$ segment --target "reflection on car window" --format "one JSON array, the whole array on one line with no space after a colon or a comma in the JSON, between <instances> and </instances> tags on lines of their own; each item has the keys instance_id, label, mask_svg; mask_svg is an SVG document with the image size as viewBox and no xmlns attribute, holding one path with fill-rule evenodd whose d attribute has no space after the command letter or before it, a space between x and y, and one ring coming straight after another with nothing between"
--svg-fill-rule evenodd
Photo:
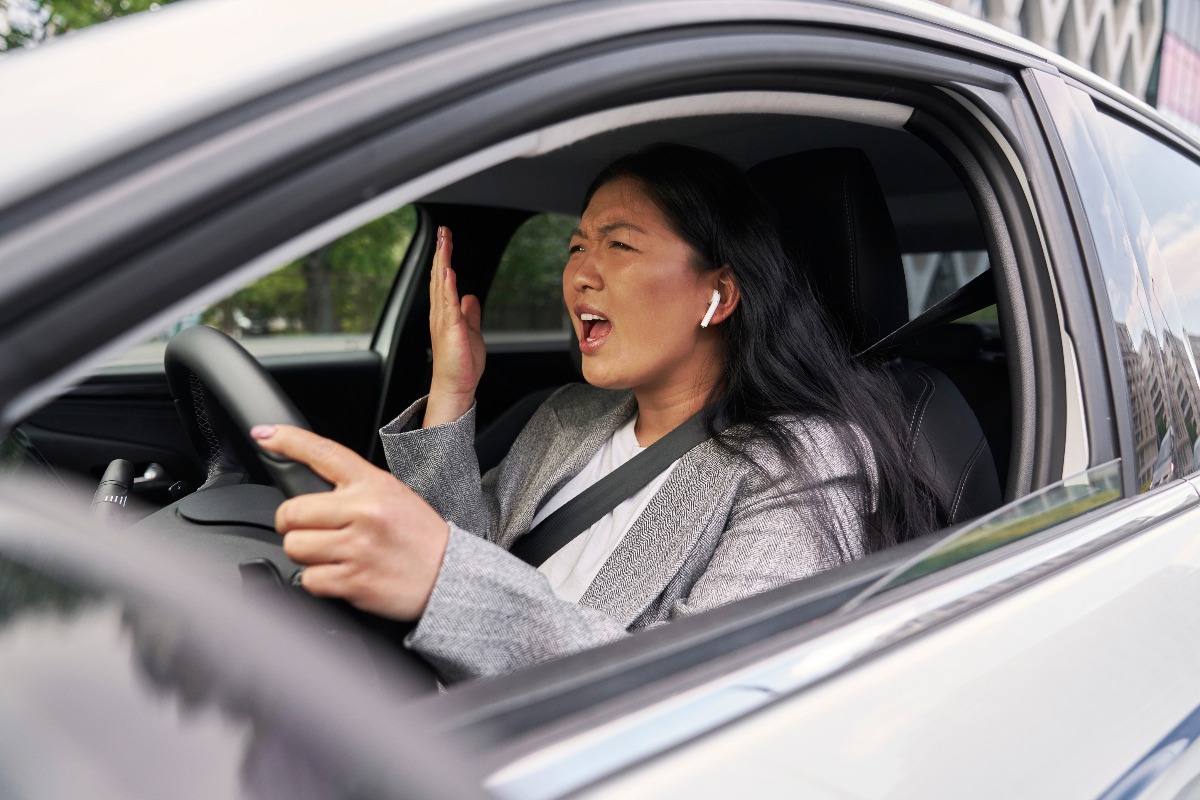
<instances>
[{"instance_id":1,"label":"reflection on car window","mask_svg":"<svg viewBox=\"0 0 1200 800\"><path fill-rule=\"evenodd\" d=\"M902 256L909 301L909 319L913 319L942 299L989 269L989 258L986 250L956 251L907 253ZM991 314L983 318L995 320L994 307Z\"/></svg>"},{"instance_id":2,"label":"reflection on car window","mask_svg":"<svg viewBox=\"0 0 1200 800\"><path fill-rule=\"evenodd\" d=\"M117 365L161 363L166 340L186 327L201 324L219 328L237 339L256 356L368 349L399 266L414 237L418 218L414 207L406 206L373 221L282 267L213 305L185 317L151 341L130 350L113 363Z\"/></svg>"},{"instance_id":3,"label":"reflection on car window","mask_svg":"<svg viewBox=\"0 0 1200 800\"><path fill-rule=\"evenodd\" d=\"M0 557L0 630L21 615L45 612L57 614L68 614L82 605L87 596L84 591L50 579L39 572L21 564Z\"/></svg>"},{"instance_id":4,"label":"reflection on car window","mask_svg":"<svg viewBox=\"0 0 1200 800\"><path fill-rule=\"evenodd\" d=\"M483 331L487 342L495 343L516 338L524 340L533 337L565 338L569 335L570 323L564 311L562 292L562 278L571 233L578 223L578 217L560 214L541 214L528 219L514 234L503 254L484 306Z\"/></svg>"},{"instance_id":5,"label":"reflection on car window","mask_svg":"<svg viewBox=\"0 0 1200 800\"><path fill-rule=\"evenodd\" d=\"M1020 540L1117 500L1121 496L1120 463L1117 459L1027 496L969 524L932 546L875 584L850 604L855 606L867 598L906 584L923 576L946 568Z\"/></svg>"},{"instance_id":6,"label":"reflection on car window","mask_svg":"<svg viewBox=\"0 0 1200 800\"><path fill-rule=\"evenodd\" d=\"M21 428L17 427L10 431L8 436L0 441L0 479L10 479L15 477L28 475L36 479L47 479L61 485L61 479L50 463L41 453Z\"/></svg>"},{"instance_id":7,"label":"reflection on car window","mask_svg":"<svg viewBox=\"0 0 1200 800\"><path fill-rule=\"evenodd\" d=\"M206 652L193 644L187 623L157 609L80 586L0 555L0 683L6 690L0 697L0 771L5 785L21 797L236 798L240 800L281 797L378 797L361 767L341 765L306 741L306 731L293 729L254 696L270 697L263 687L248 685L247 676L216 668Z\"/></svg>"},{"instance_id":8,"label":"reflection on car window","mask_svg":"<svg viewBox=\"0 0 1200 800\"><path fill-rule=\"evenodd\" d=\"M1095 133L1104 144L1099 150L1132 247L1136 269L1131 281L1114 281L1105 265L1129 390L1138 487L1143 491L1200 469L1200 382L1197 377L1196 357L1200 326L1200 272L1196 268L1196 254L1200 246L1200 162L1119 119L1103 114L1097 116L1102 126Z\"/></svg>"}]
</instances>

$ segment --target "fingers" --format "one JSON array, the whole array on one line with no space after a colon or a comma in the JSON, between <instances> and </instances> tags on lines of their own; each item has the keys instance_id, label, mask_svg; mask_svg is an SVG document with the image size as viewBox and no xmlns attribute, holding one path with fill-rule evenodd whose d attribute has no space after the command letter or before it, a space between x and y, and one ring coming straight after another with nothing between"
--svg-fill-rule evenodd
<instances>
[{"instance_id":1,"label":"fingers","mask_svg":"<svg viewBox=\"0 0 1200 800\"><path fill-rule=\"evenodd\" d=\"M448 267L451 265L451 259L453 248L453 238L451 230L445 226L441 226L438 230L438 238L435 250L435 261L440 261L439 266Z\"/></svg>"},{"instance_id":2,"label":"fingers","mask_svg":"<svg viewBox=\"0 0 1200 800\"><path fill-rule=\"evenodd\" d=\"M307 465L323 478L336 485L346 483L367 468L374 468L351 450L329 439L293 426L281 425L258 425L251 429L251 437L264 449L287 457Z\"/></svg>"},{"instance_id":3,"label":"fingers","mask_svg":"<svg viewBox=\"0 0 1200 800\"><path fill-rule=\"evenodd\" d=\"M308 565L345 562L351 560L355 551L349 536L344 531L300 529L288 531L283 538L283 548L286 555L297 564Z\"/></svg>"},{"instance_id":4,"label":"fingers","mask_svg":"<svg viewBox=\"0 0 1200 800\"><path fill-rule=\"evenodd\" d=\"M287 500L278 507L275 516L276 530L283 534L302 529L336 529L344 527L354 520L357 512L352 503L339 494L327 493L304 495Z\"/></svg>"},{"instance_id":5,"label":"fingers","mask_svg":"<svg viewBox=\"0 0 1200 800\"><path fill-rule=\"evenodd\" d=\"M437 229L437 238L434 257L432 261L430 279L430 301L432 314L444 309L449 301L456 309L458 304L456 284L456 278L452 266L453 238L449 228L442 226Z\"/></svg>"},{"instance_id":6,"label":"fingers","mask_svg":"<svg viewBox=\"0 0 1200 800\"><path fill-rule=\"evenodd\" d=\"M442 252L445 262L445 267L442 271L442 289L438 299L445 313L452 316L459 311L459 299L457 287L457 274L451 265L448 253L452 248L449 230L446 228L446 238Z\"/></svg>"},{"instance_id":7,"label":"fingers","mask_svg":"<svg viewBox=\"0 0 1200 800\"><path fill-rule=\"evenodd\" d=\"M356 568L346 564L331 563L307 566L301 575L301 585L306 591L315 596L322 597L345 597L347 588Z\"/></svg>"}]
</instances>

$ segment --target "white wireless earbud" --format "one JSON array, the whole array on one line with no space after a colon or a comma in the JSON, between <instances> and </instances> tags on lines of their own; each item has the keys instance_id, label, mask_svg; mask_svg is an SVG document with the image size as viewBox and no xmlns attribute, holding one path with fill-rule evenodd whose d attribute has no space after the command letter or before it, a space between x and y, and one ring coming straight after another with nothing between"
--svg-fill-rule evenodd
<instances>
[{"instance_id":1,"label":"white wireless earbud","mask_svg":"<svg viewBox=\"0 0 1200 800\"><path fill-rule=\"evenodd\" d=\"M721 299L719 292L720 291L714 290L710 304L704 317L700 325L703 328L707 328L712 318Z\"/></svg>"}]
</instances>

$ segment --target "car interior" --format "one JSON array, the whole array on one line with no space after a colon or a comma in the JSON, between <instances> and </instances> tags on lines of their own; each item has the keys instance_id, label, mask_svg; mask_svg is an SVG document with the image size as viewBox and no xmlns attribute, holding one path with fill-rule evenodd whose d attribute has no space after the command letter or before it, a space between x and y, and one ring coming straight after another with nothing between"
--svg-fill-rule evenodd
<instances>
[{"instance_id":1,"label":"car interior","mask_svg":"<svg viewBox=\"0 0 1200 800\"><path fill-rule=\"evenodd\" d=\"M779 216L780 227L854 351L865 351L886 335L908 325L908 331L871 356L889 361L913 408L911 438L933 437L921 443L948 495L959 502L947 524L971 518L1000 505L1012 421L1007 412L1008 372L998 323L992 319L958 321L995 303L992 276L983 271L969 287L951 285L957 294L929 315L934 325L911 325L903 254L987 253L987 241L963 184L944 159L907 132L840 120L744 114L710 116L643 124L592 137L536 158L509 162L454 184L430 197L439 221L451 213L457 240L473 247L476 237L493 236L496 207L578 214L581 188L602 165L651 141L672 140L717 150L742 166ZM479 399L481 467L486 469L503 453L546 390L580 378L572 357L574 343L564 336L560 350L532 360L527 352L491 352ZM481 273L463 274L462 282L485 298L494 266L486 265ZM939 419L938 426L923 427L922 418Z\"/></svg>"},{"instance_id":2,"label":"car interior","mask_svg":"<svg viewBox=\"0 0 1200 800\"><path fill-rule=\"evenodd\" d=\"M674 141L717 151L742 167L778 215L781 233L854 350L892 370L907 397L908 441L915 458L926 459L953 505L945 522L948 528L985 514L1022 493L1009 471L1016 444L1033 434L1014 422L1014 332L1003 324L1006 293L991 267L1003 236L979 209L979 178L906 123L912 110L844 97L800 96L798 108L779 108L779 99L747 93L743 103L647 104L655 113L623 112L574 121L544 133L536 148L458 178L417 199L413 241L397 259L396 278L370 343L365 349L262 357L263 365L315 430L384 465L375 430L427 391L431 373L425 276L439 224L453 229L460 292L478 294L489 317L489 293L507 249L520 244L520 227L542 214L577 216L590 177L612 159L656 141ZM579 692L578 663L538 666L512 677L511 692L557 692L553 712L506 705L483 688L466 688L461 706L472 721L486 715L497 732L525 730L627 689L825 616L929 543L916 541L815 578L681 623L674 634L655 631L642 642L623 641L606 649L624 677L614 685L593 681L591 694ZM59 471L98 480L114 458L131 460L138 478L131 490L144 514L168 505L212 477L183 427L161 364L104 367L24 420L12 438L25 453ZM490 337L486 372L478 389L478 452L483 470L497 463L538 404L555 388L581 379L572 335L561 325L555 330ZM271 541L269 517L252 535L266 547Z\"/></svg>"}]
</instances>

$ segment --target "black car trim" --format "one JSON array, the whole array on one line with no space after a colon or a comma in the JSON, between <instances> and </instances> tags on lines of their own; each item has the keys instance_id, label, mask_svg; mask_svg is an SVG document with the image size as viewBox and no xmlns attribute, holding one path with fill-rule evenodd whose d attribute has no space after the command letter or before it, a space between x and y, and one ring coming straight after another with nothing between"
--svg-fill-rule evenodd
<instances>
[{"instance_id":1,"label":"black car trim","mask_svg":"<svg viewBox=\"0 0 1200 800\"><path fill-rule=\"evenodd\" d=\"M1064 76L1063 79L1066 84L1089 95L1096 106L1121 117L1127 122L1141 129L1149 135L1165 140L1170 146L1184 151L1191 160L1200 160L1200 141L1194 136L1172 124L1170 120L1162 117L1149 117L1142 109L1153 113L1154 109L1129 96L1122 96L1122 91L1110 86L1096 85L1085 83L1074 77Z\"/></svg>"},{"instance_id":2,"label":"black car trim","mask_svg":"<svg viewBox=\"0 0 1200 800\"><path fill-rule=\"evenodd\" d=\"M1062 98L1047 96L1046 90L1057 93L1062 87L1061 78L1054 74L1027 69L1024 81L1032 108L1052 157L1056 187L1065 195L1073 242L1067 242L1067 234L1055 231L1051 251L1056 254L1074 251L1082 261L1082 270L1065 271L1060 258L1055 258L1055 271L1069 288L1064 294L1064 309L1077 352L1088 356L1079 358L1079 372L1083 387L1093 464L1123 454L1126 464L1136 463L1129 414L1115 410L1129 408L1128 388L1116 335L1112 310L1105 287L1100 258L1085 210L1079 188L1053 116L1073 113L1069 107L1062 108ZM1129 497L1137 492L1135 471L1126 468L1123 477L1124 492ZM1090 298L1090 305L1081 301L1083 297Z\"/></svg>"},{"instance_id":3,"label":"black car trim","mask_svg":"<svg viewBox=\"0 0 1200 800\"><path fill-rule=\"evenodd\" d=\"M977 158L985 152L977 141L968 149L959 135L973 136L966 128L951 131L941 120L915 114L908 127L941 152L958 169L976 204L977 211L987 222L989 256L995 273L1007 283L997 294L997 306L1010 369L1010 389L1013 401L1013 439L1005 498L1017 497L1047 482L1038 472L1045 472L1045 455L1038 452L1039 439L1045 432L1039 426L1036 414L1040 397L1049 391L1059 389L1062 383L1053 381L1045 350L1055 344L1046 340L1047 324L1034 327L1030 310L1038 307L1036 300L1045 300L1045 293L1036 293L1037 285L1030 286L1023 264L1030 264L1027 247L1025 260L1017 258L1018 226L1008 220L1012 216L1022 219L1023 198L1011 190L1002 195L998 189L1015 178L1009 174L1003 158ZM1039 379L1046 381L1039 391Z\"/></svg>"}]
</instances>

